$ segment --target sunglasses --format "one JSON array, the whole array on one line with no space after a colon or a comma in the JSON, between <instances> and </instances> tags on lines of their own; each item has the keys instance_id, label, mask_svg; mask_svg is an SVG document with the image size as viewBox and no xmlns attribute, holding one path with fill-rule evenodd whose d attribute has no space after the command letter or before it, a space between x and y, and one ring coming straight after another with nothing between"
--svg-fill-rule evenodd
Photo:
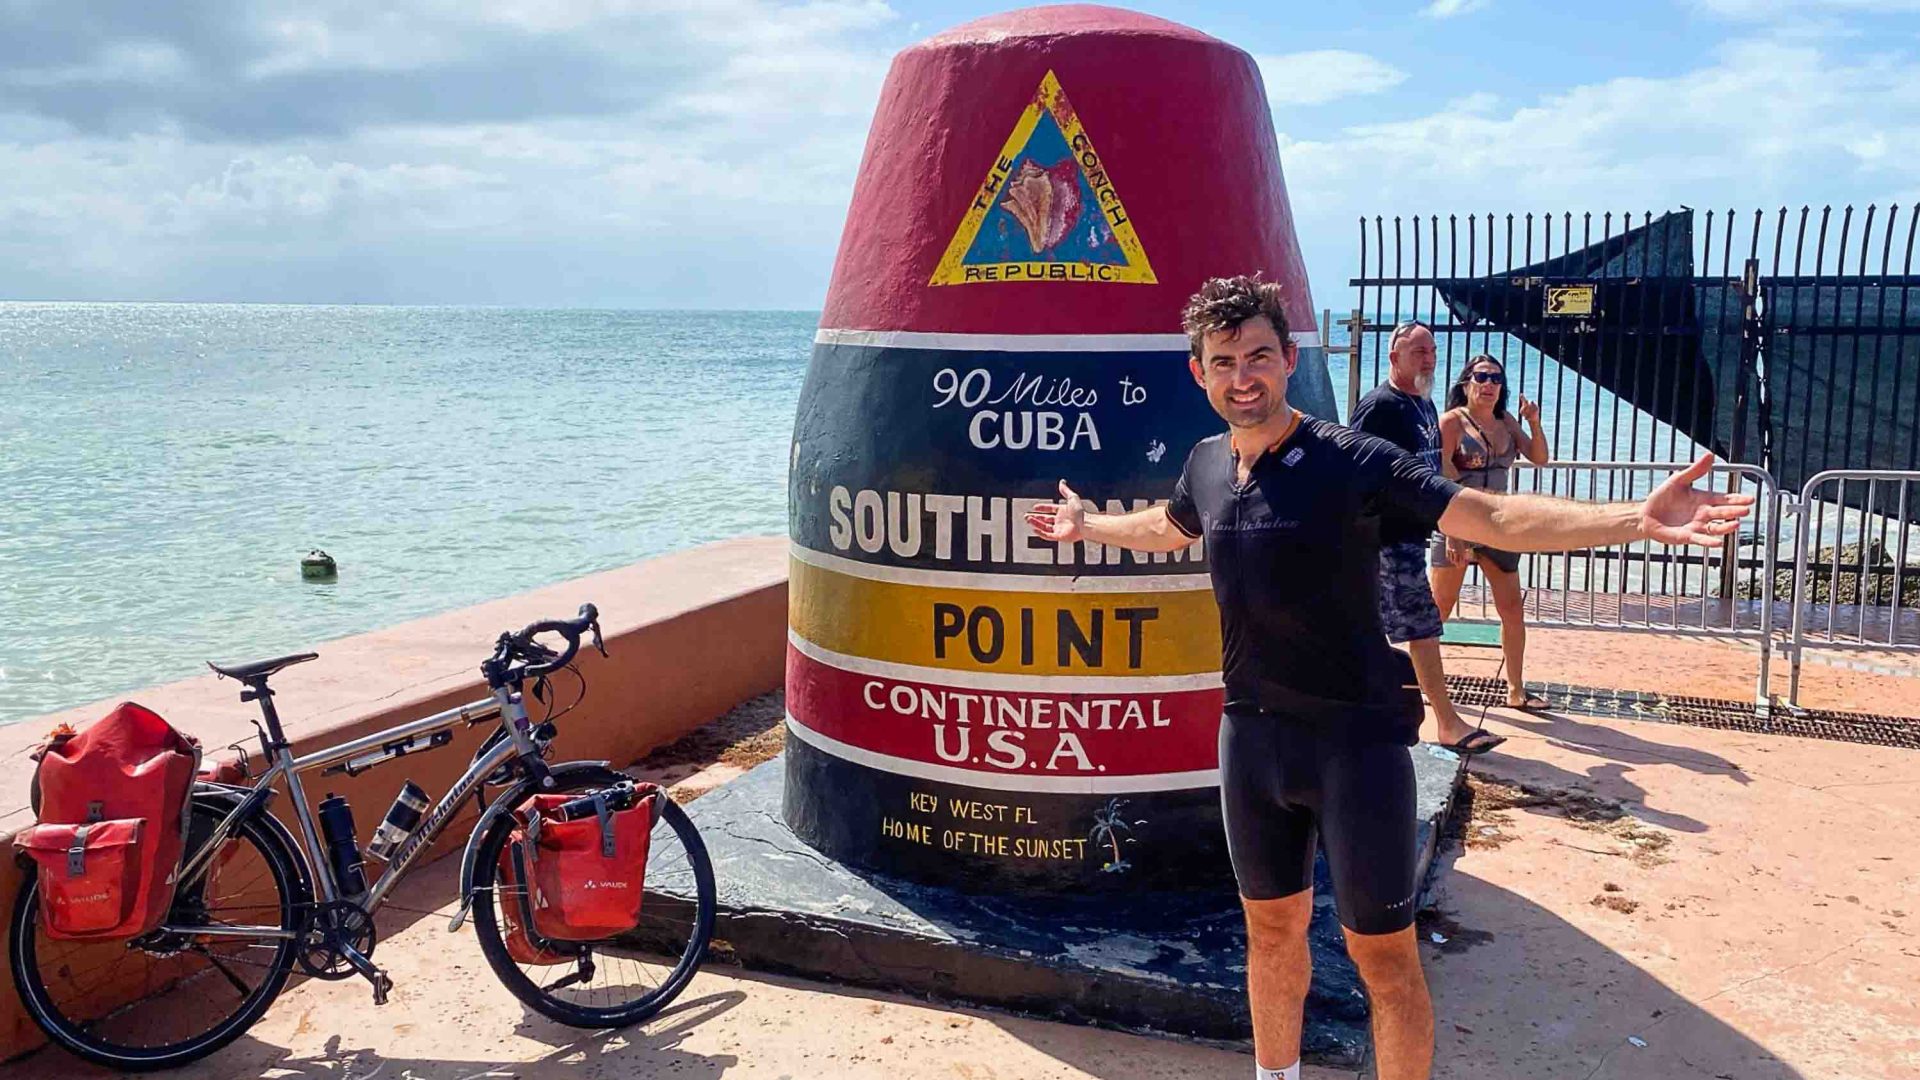
<instances>
[{"instance_id":1,"label":"sunglasses","mask_svg":"<svg viewBox=\"0 0 1920 1080\"><path fill-rule=\"evenodd\" d=\"M1504 375L1496 372L1477 371L1470 374L1472 381L1479 384L1504 384Z\"/></svg>"}]
</instances>

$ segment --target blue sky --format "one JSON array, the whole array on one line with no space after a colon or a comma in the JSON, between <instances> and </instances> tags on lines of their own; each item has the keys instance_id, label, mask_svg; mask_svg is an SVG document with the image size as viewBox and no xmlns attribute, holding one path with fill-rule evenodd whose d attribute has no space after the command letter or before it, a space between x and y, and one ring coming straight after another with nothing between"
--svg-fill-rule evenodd
<instances>
[{"instance_id":1,"label":"blue sky","mask_svg":"<svg viewBox=\"0 0 1920 1080\"><path fill-rule=\"evenodd\" d=\"M191 4L0 0L0 298L813 308L820 303L873 106L889 58L901 46L1001 6L913 0L399 0L379 5L311 0L197 0ZM1321 306L1347 306L1360 214L1773 207L1781 204L1920 200L1920 0L1625 0L1591 5L1504 0L1416 0L1404 3L1148 3L1137 7L1206 30L1256 54L1265 73L1303 248Z\"/></svg>"}]
</instances>

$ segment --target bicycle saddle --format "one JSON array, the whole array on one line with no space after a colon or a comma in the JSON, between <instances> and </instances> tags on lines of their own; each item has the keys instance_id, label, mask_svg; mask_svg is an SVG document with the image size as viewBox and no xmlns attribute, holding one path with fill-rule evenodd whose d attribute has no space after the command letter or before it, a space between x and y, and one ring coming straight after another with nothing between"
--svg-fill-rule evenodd
<instances>
[{"instance_id":1,"label":"bicycle saddle","mask_svg":"<svg viewBox=\"0 0 1920 1080\"><path fill-rule=\"evenodd\" d=\"M208 661L208 666L218 674L241 681L264 679L285 667L319 658L317 653L308 652L224 667Z\"/></svg>"}]
</instances>

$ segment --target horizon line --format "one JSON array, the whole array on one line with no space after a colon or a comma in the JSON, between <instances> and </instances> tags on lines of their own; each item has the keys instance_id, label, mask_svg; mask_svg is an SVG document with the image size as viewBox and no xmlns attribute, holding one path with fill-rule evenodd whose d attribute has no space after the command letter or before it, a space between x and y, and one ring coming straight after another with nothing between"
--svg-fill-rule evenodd
<instances>
[{"instance_id":1,"label":"horizon line","mask_svg":"<svg viewBox=\"0 0 1920 1080\"><path fill-rule=\"evenodd\" d=\"M575 311L621 311L717 313L820 314L822 308L787 308L765 307L725 308L658 306L630 306L603 304L573 305L518 303L444 302L334 301L192 300L159 300L33 299L0 297L0 305L127 306L241 306L264 307L342 307Z\"/></svg>"}]
</instances>

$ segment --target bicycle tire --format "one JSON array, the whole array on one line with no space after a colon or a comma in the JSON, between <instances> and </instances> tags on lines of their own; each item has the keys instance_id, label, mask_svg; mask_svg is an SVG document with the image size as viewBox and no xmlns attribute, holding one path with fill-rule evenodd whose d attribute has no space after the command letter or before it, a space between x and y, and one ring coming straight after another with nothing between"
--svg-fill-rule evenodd
<instances>
[{"instance_id":1,"label":"bicycle tire","mask_svg":"<svg viewBox=\"0 0 1920 1080\"><path fill-rule=\"evenodd\" d=\"M695 909L688 939L670 972L648 993L632 1001L599 1009L563 999L541 986L508 954L496 908L499 857L516 824L509 814L496 819L478 847L474 872L472 921L485 958L505 987L529 1008L568 1026L597 1029L625 1027L653 1016L673 1000L697 972L711 938L717 902L711 864L702 840L685 811L664 794L655 837L662 825L671 830L686 853ZM594 790L631 778L608 768L555 766L556 787L540 791L547 794ZM655 881L648 881L648 903L654 905ZM642 916L645 927L648 907L643 904ZM621 944L622 951L639 951Z\"/></svg>"},{"instance_id":2,"label":"bicycle tire","mask_svg":"<svg viewBox=\"0 0 1920 1080\"><path fill-rule=\"evenodd\" d=\"M210 959L201 972L176 979L163 994L110 1008L104 1015L86 1021L69 1017L39 969L42 935L37 920L37 874L30 868L22 882L9 930L12 978L26 1011L53 1043L92 1063L124 1071L137 1072L178 1067L216 1052L248 1030L264 1013L284 987L294 962L295 939L280 940L270 959L250 958L243 965L263 970L259 984L241 997L237 1009L190 1038L153 1046L137 1046L113 1041L95 1030L108 1021L142 1011L167 1012L166 1006L152 1004L203 977L220 970L233 980L232 969ZM296 919L304 902L303 877L284 836L256 819L239 821L228 842L249 844L260 855L276 896L281 928L297 930ZM230 803L194 799L189 835L206 835L231 809ZM121 962L128 957L150 966L169 962L164 956L137 949L127 942L90 943L86 948L104 950L118 944L124 951ZM181 926L191 892L177 895L168 922ZM260 895L260 903L247 906L265 909L273 905Z\"/></svg>"}]
</instances>

